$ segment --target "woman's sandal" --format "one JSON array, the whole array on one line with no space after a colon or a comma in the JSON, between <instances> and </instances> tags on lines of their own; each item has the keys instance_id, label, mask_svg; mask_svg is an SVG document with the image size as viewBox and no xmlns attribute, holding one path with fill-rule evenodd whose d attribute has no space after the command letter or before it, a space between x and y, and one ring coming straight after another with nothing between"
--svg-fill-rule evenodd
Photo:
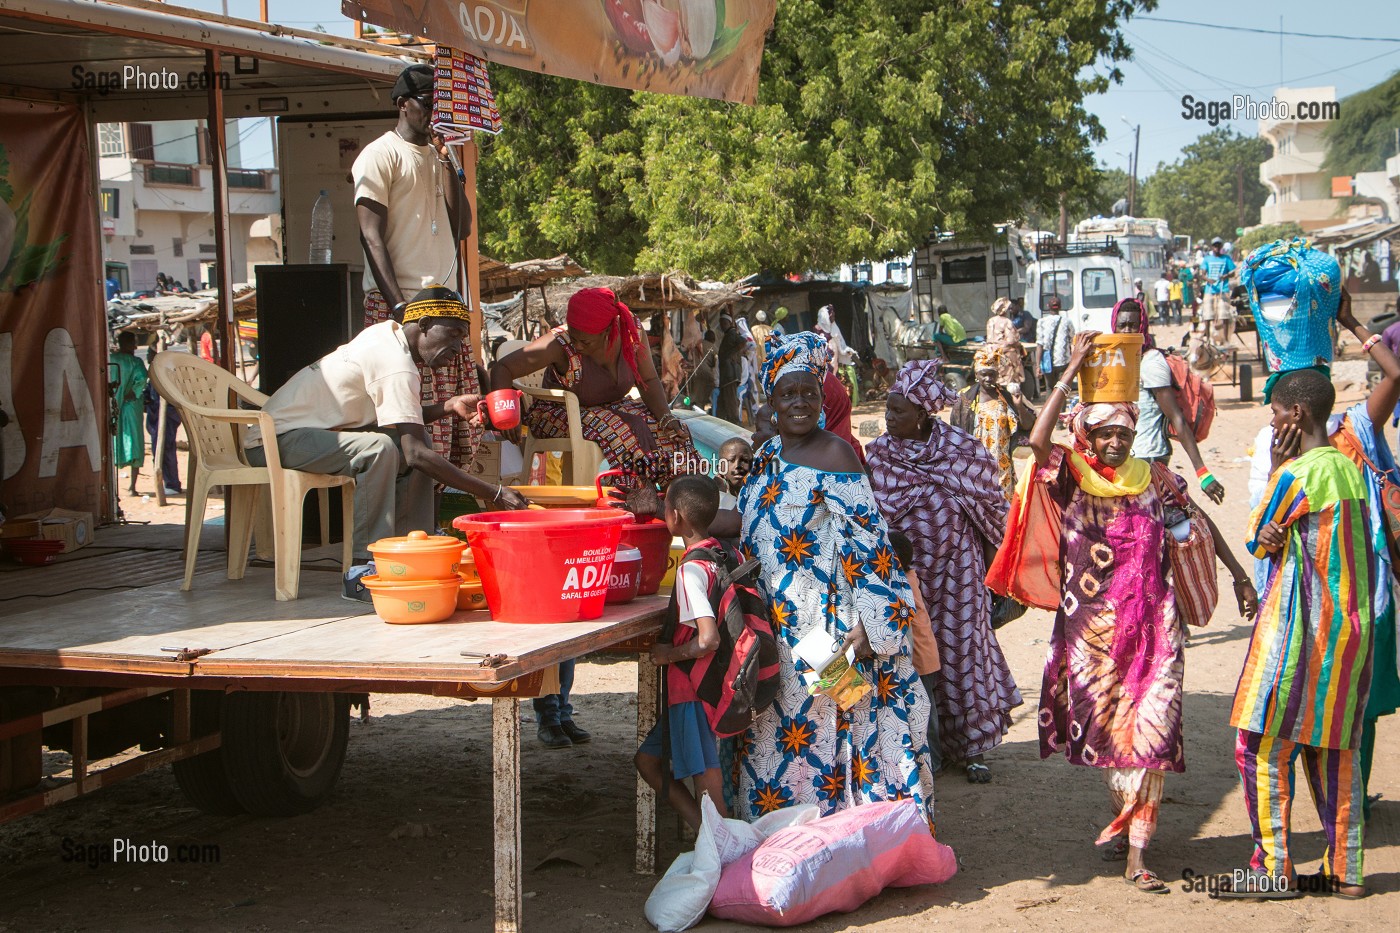
<instances>
[{"instance_id":1,"label":"woman's sandal","mask_svg":"<svg viewBox=\"0 0 1400 933\"><path fill-rule=\"evenodd\" d=\"M992 774L989 768L983 763L970 763L965 766L965 770L968 782L974 784L986 784L991 782L992 778Z\"/></svg>"},{"instance_id":2,"label":"woman's sandal","mask_svg":"<svg viewBox=\"0 0 1400 933\"><path fill-rule=\"evenodd\" d=\"M1139 892L1156 895L1161 894L1168 894L1170 889L1167 884L1150 870L1146 869L1140 869L1133 872L1131 876L1123 879L1124 883L1133 886Z\"/></svg>"},{"instance_id":3,"label":"woman's sandal","mask_svg":"<svg viewBox=\"0 0 1400 933\"><path fill-rule=\"evenodd\" d=\"M1114 841L1103 848L1101 855L1102 860L1106 862L1122 861L1126 860L1129 848L1129 841L1124 837L1117 837Z\"/></svg>"},{"instance_id":4,"label":"woman's sandal","mask_svg":"<svg viewBox=\"0 0 1400 933\"><path fill-rule=\"evenodd\" d=\"M1297 876L1295 887L1300 893L1318 895L1328 895L1343 900L1359 900L1366 897L1366 892L1363 886L1346 886L1353 888L1360 888L1359 893L1343 891L1332 876L1328 875L1324 870L1315 873Z\"/></svg>"}]
</instances>

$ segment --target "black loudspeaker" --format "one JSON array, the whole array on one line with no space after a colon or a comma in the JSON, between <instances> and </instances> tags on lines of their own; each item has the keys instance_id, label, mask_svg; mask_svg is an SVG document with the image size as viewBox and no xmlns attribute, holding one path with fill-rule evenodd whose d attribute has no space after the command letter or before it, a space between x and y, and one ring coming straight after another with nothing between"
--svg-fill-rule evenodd
<instances>
[{"instance_id":1,"label":"black loudspeaker","mask_svg":"<svg viewBox=\"0 0 1400 933\"><path fill-rule=\"evenodd\" d=\"M259 389L270 395L300 369L353 338L362 329L363 319L362 271L358 266L334 264L264 265L255 267L258 305Z\"/></svg>"},{"instance_id":2,"label":"black loudspeaker","mask_svg":"<svg viewBox=\"0 0 1400 933\"><path fill-rule=\"evenodd\" d=\"M301 369L353 338L362 329L364 314L361 268L335 263L298 265L262 265L255 267L258 309L258 358L260 391L270 395ZM303 508L303 543L320 544L319 495L308 495ZM331 489L330 494L330 529L332 542L342 539L340 489Z\"/></svg>"}]
</instances>

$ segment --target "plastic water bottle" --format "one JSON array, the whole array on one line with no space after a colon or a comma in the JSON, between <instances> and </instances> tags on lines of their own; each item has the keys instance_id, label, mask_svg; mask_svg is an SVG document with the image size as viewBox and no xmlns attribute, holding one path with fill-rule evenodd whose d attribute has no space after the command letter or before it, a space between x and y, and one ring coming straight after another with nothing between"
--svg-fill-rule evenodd
<instances>
[{"instance_id":1,"label":"plastic water bottle","mask_svg":"<svg viewBox=\"0 0 1400 933\"><path fill-rule=\"evenodd\" d=\"M327 190L322 189L313 207L311 218L311 227L309 261L313 264L329 264L331 260L333 229L333 208Z\"/></svg>"}]
</instances>

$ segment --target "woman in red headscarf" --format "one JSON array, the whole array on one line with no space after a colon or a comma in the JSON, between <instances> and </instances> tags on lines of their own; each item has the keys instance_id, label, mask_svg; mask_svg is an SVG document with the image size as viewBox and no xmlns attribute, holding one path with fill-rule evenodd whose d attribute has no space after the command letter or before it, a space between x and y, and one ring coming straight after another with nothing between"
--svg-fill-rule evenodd
<instances>
[{"instance_id":1,"label":"woman in red headscarf","mask_svg":"<svg viewBox=\"0 0 1400 933\"><path fill-rule=\"evenodd\" d=\"M569 299L565 326L556 328L526 346L505 356L491 368L491 389L510 388L514 380L544 369L543 387L568 390L579 398L583 437L598 444L611 467L625 469L663 489L677 472L684 472L699 459L687 427L669 410L668 400L634 315L608 288L584 288ZM561 404L535 400L523 421L534 436L542 438L566 437L568 433L567 413ZM638 389L641 399L628 397L634 387Z\"/></svg>"}]
</instances>

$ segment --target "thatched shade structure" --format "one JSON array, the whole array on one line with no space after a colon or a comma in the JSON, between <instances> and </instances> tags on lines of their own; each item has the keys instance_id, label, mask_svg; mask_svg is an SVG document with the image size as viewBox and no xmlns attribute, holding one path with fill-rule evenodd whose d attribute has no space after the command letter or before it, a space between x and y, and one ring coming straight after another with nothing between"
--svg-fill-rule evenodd
<instances>
[{"instance_id":1,"label":"thatched shade structure","mask_svg":"<svg viewBox=\"0 0 1400 933\"><path fill-rule=\"evenodd\" d=\"M489 303L502 301L519 292L534 288L540 288L554 280L588 275L589 271L565 254L548 259L534 259L513 263L503 263L485 256L480 257L478 277L482 302Z\"/></svg>"}]
</instances>

